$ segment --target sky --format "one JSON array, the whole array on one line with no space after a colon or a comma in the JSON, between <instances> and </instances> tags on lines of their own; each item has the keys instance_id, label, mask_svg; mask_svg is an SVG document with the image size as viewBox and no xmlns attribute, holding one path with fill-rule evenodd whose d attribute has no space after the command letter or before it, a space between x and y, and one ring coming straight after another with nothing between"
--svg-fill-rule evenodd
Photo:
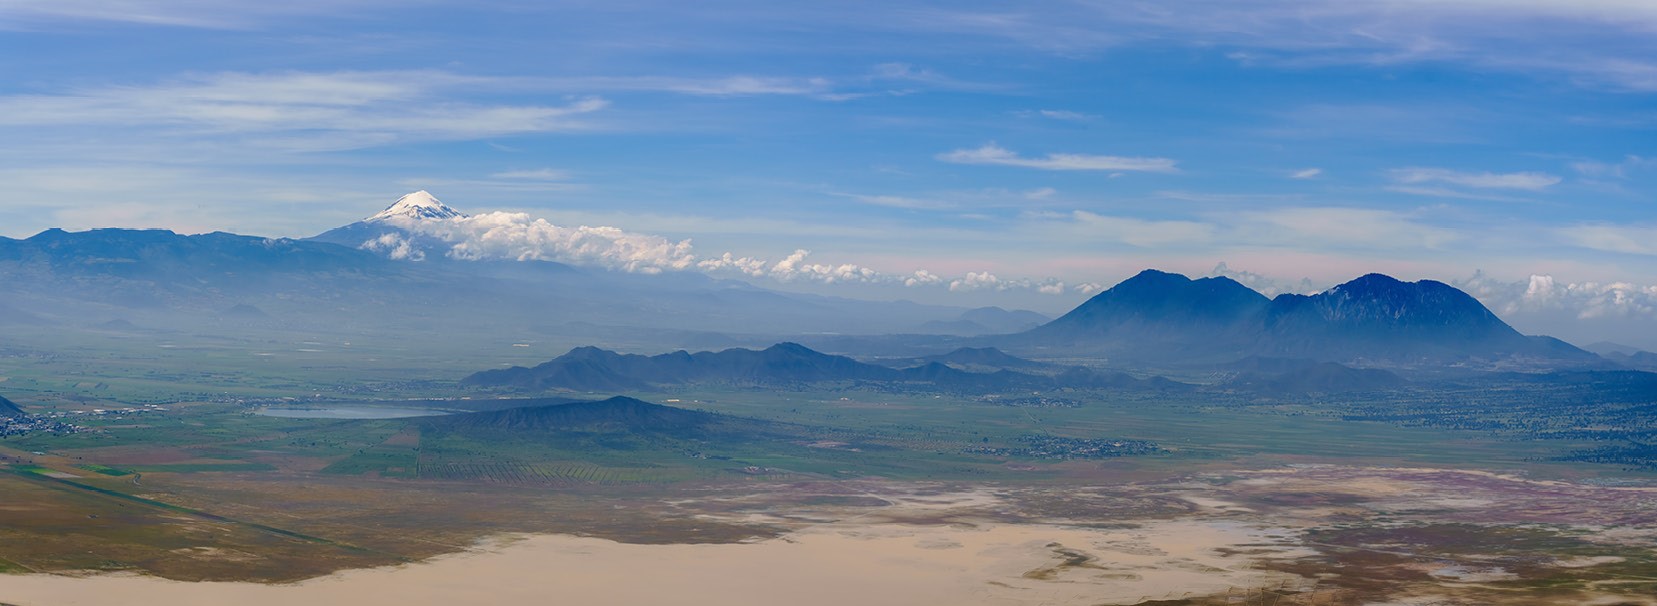
<instances>
[{"instance_id":1,"label":"sky","mask_svg":"<svg viewBox=\"0 0 1657 606\"><path fill-rule=\"evenodd\" d=\"M1657 7L1648 0L1199 0L1148 2L626 2L303 0L265 4L208 0L0 0L0 236L25 237L46 228L145 227L303 238L375 213L408 192L425 189L457 209L487 218L493 242L537 247L562 237L544 256L632 271L700 271L785 289L964 305L994 304L1057 313L1148 266L1195 275L1229 275L1268 294L1319 290L1368 272L1448 282L1470 291L1522 330L1657 345Z\"/></svg>"}]
</instances>

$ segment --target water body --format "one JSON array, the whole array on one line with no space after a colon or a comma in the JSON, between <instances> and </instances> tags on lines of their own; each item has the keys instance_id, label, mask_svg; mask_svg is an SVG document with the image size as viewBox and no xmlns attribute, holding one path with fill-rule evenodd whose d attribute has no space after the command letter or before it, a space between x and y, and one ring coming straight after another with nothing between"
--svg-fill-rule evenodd
<instances>
[{"instance_id":1,"label":"water body","mask_svg":"<svg viewBox=\"0 0 1657 606\"><path fill-rule=\"evenodd\" d=\"M291 418L343 419L391 419L447 415L450 411L422 408L409 408L349 405L333 406L287 407L268 407L255 410L255 414L272 417Z\"/></svg>"}]
</instances>

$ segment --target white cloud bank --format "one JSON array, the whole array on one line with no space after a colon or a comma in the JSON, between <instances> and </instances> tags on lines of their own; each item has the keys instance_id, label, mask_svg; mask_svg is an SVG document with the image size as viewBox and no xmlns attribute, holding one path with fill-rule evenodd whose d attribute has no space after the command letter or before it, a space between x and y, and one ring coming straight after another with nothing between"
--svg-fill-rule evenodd
<instances>
[{"instance_id":1,"label":"white cloud bank","mask_svg":"<svg viewBox=\"0 0 1657 606\"><path fill-rule=\"evenodd\" d=\"M1054 296L1070 292L1092 293L1099 287L1090 283L1070 289L1059 279L1002 279L989 272L969 272L953 279L922 269L906 273L891 273L856 264L812 262L810 250L798 249L776 261L726 252L716 256L698 257L690 240L677 240L605 226L561 226L524 213L492 212L444 219L422 219L398 214L383 220L408 234L389 233L362 243L360 247L398 260L421 261L429 254L421 243L446 245L445 257L463 260L553 261L634 273L655 274L671 271L699 271L714 275L736 275L748 278L763 278L784 282L887 284L908 287L945 287L949 292L1026 290Z\"/></svg>"},{"instance_id":2,"label":"white cloud bank","mask_svg":"<svg viewBox=\"0 0 1657 606\"><path fill-rule=\"evenodd\" d=\"M1563 282L1550 275L1532 275L1524 282L1508 282L1493 279L1480 272L1470 278L1452 283L1477 297L1499 315L1531 313L1564 312L1579 320L1611 318L1657 318L1657 285L1643 285L1627 282Z\"/></svg>"}]
</instances>

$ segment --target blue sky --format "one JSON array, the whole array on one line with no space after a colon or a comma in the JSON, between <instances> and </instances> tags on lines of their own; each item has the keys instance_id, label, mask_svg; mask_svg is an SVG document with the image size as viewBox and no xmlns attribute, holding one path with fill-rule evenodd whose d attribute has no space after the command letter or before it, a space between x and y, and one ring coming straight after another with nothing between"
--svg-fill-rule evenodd
<instances>
[{"instance_id":1,"label":"blue sky","mask_svg":"<svg viewBox=\"0 0 1657 606\"><path fill-rule=\"evenodd\" d=\"M300 0L271 6L201 0L0 0L0 173L10 189L0 208L0 234L21 238L45 228L145 227L304 237L373 213L404 193L423 188L466 212L515 211L562 226L606 226L692 245L696 260L749 258L761 283L837 294L1061 310L1146 266L1202 275L1224 270L1265 291L1318 289L1372 270L1457 283L1527 330L1582 330L1578 340L1657 328L1657 4L1644 0L1201 0L1181 2L831 2L413 2ZM824 271L804 276L772 270L798 249Z\"/></svg>"}]
</instances>

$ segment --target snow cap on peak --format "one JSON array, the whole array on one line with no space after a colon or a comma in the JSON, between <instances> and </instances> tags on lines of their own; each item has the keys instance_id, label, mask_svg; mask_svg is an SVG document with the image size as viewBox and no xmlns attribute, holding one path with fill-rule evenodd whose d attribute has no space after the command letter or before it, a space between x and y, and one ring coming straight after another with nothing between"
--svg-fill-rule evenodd
<instances>
[{"instance_id":1,"label":"snow cap on peak","mask_svg":"<svg viewBox=\"0 0 1657 606\"><path fill-rule=\"evenodd\" d=\"M407 217L417 219L441 219L462 218L466 215L444 204L425 190L421 190L402 196L393 204L377 214L370 217L365 221L373 221L389 219L396 217Z\"/></svg>"}]
</instances>

